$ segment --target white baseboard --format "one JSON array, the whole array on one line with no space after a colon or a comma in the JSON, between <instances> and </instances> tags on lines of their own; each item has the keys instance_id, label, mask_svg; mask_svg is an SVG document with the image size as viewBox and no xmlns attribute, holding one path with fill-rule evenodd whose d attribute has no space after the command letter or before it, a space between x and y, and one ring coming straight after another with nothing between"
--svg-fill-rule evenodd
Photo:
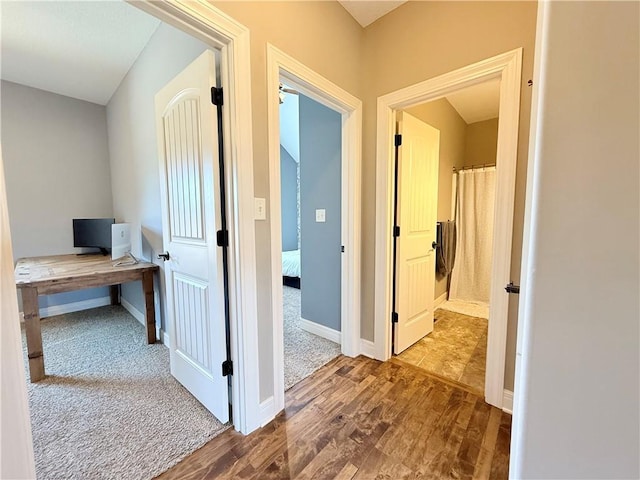
<instances>
[{"instance_id":1,"label":"white baseboard","mask_svg":"<svg viewBox=\"0 0 640 480\"><path fill-rule=\"evenodd\" d=\"M129 302L125 299L121 297L120 300L122 306L140 323L146 328L145 317L144 313L139 310ZM162 339L163 343L168 346L168 342L167 344L160 326L156 325L156 339ZM167 338L168 341L168 335Z\"/></svg>"},{"instance_id":2,"label":"white baseboard","mask_svg":"<svg viewBox=\"0 0 640 480\"><path fill-rule=\"evenodd\" d=\"M365 356L375 359L375 343L364 339L360 339L360 353Z\"/></svg>"},{"instance_id":3,"label":"white baseboard","mask_svg":"<svg viewBox=\"0 0 640 480\"><path fill-rule=\"evenodd\" d=\"M260 411L260 422L261 427L263 427L274 419L276 415L275 408L275 403L274 396L271 396L264 401L260 403L259 407Z\"/></svg>"},{"instance_id":4,"label":"white baseboard","mask_svg":"<svg viewBox=\"0 0 640 480\"><path fill-rule=\"evenodd\" d=\"M170 338L167 332L161 329L159 329L158 339L159 338L161 339L163 344L168 347L169 349L171 345Z\"/></svg>"},{"instance_id":5,"label":"white baseboard","mask_svg":"<svg viewBox=\"0 0 640 480\"><path fill-rule=\"evenodd\" d=\"M505 389L504 391L503 398L503 405L502 409L505 413L512 414L513 406L513 392Z\"/></svg>"},{"instance_id":6,"label":"white baseboard","mask_svg":"<svg viewBox=\"0 0 640 480\"><path fill-rule=\"evenodd\" d=\"M300 328L310 333L314 334L331 341L337 343L341 345L341 332L305 319L301 318L299 324Z\"/></svg>"},{"instance_id":7,"label":"white baseboard","mask_svg":"<svg viewBox=\"0 0 640 480\"><path fill-rule=\"evenodd\" d=\"M145 327L145 319L144 314L129 302L122 297L120 300L122 306L139 322Z\"/></svg>"},{"instance_id":8,"label":"white baseboard","mask_svg":"<svg viewBox=\"0 0 640 480\"><path fill-rule=\"evenodd\" d=\"M438 307L447 300L447 292L445 292L434 300L434 309Z\"/></svg>"},{"instance_id":9,"label":"white baseboard","mask_svg":"<svg viewBox=\"0 0 640 480\"><path fill-rule=\"evenodd\" d=\"M41 308L39 311L40 318L44 318L52 316L65 314L74 312L103 306L110 305L110 297L106 296L92 299L69 303L47 307ZM20 311L20 318L21 322L24 322L24 313Z\"/></svg>"}]
</instances>

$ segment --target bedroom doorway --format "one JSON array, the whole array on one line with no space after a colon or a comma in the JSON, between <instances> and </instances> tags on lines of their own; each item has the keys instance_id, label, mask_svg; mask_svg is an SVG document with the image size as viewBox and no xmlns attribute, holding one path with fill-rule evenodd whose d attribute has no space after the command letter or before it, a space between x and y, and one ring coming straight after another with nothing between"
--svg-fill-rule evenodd
<instances>
[{"instance_id":1,"label":"bedroom doorway","mask_svg":"<svg viewBox=\"0 0 640 480\"><path fill-rule=\"evenodd\" d=\"M341 234L341 193L341 121L340 114L308 97L286 83L281 83L279 98L280 112L281 221L282 243L284 372L284 388L288 389L340 354L341 310Z\"/></svg>"},{"instance_id":2,"label":"bedroom doorway","mask_svg":"<svg viewBox=\"0 0 640 480\"><path fill-rule=\"evenodd\" d=\"M268 44L267 51L269 104L270 204L274 370L274 399L263 421L267 421L284 407L284 391L299 379L303 378L340 353L353 357L360 353L360 257L358 236L360 224L361 101L342 90L273 46ZM302 359L297 366L305 365L301 372L284 366L296 362L296 356L285 359L285 353L299 341L291 337L291 317L296 319L296 332L312 340L313 351L297 350L297 357Z\"/></svg>"}]
</instances>

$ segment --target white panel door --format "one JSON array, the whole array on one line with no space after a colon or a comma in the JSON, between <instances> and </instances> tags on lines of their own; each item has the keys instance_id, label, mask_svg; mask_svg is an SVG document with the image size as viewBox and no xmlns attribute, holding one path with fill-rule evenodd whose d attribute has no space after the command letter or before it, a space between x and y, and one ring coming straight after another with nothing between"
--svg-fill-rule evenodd
<instances>
[{"instance_id":1,"label":"white panel door","mask_svg":"<svg viewBox=\"0 0 640 480\"><path fill-rule=\"evenodd\" d=\"M222 253L216 242L216 232L220 224L219 186L217 122L216 110L211 101L211 86L215 85L215 62L213 52L206 51L157 93L155 99L160 163L164 250L170 254L164 265L167 301L166 309L170 341L170 362L172 375L223 423L229 420L228 391L226 378L222 376L221 364L226 358L226 347Z\"/></svg>"},{"instance_id":2,"label":"white panel door","mask_svg":"<svg viewBox=\"0 0 640 480\"><path fill-rule=\"evenodd\" d=\"M434 285L435 281L435 251L432 245L436 241L437 201L439 154L439 131L407 113L399 112L399 132L402 136L402 142L398 154L398 224L401 232L397 239L396 262L396 311L399 320L394 325L394 353L398 354L429 333L433 330Z\"/></svg>"}]
</instances>

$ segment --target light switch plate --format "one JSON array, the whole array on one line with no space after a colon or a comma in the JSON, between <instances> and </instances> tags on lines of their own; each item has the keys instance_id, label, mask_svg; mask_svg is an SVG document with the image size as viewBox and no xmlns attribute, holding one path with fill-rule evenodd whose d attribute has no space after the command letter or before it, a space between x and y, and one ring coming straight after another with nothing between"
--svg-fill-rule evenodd
<instances>
[{"instance_id":1,"label":"light switch plate","mask_svg":"<svg viewBox=\"0 0 640 480\"><path fill-rule=\"evenodd\" d=\"M322 222L326 222L326 210L324 209L316 209L316 222L320 223Z\"/></svg>"},{"instance_id":2,"label":"light switch plate","mask_svg":"<svg viewBox=\"0 0 640 480\"><path fill-rule=\"evenodd\" d=\"M254 215L255 220L266 220L266 202L265 198L261 198L255 197L254 200L255 204L255 208Z\"/></svg>"}]
</instances>

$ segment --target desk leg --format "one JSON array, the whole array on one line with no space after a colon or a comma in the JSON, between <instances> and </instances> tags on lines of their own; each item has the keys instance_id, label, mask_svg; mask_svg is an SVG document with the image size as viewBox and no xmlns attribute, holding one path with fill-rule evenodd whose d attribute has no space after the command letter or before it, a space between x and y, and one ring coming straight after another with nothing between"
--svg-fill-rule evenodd
<instances>
[{"instance_id":1,"label":"desk leg","mask_svg":"<svg viewBox=\"0 0 640 480\"><path fill-rule=\"evenodd\" d=\"M147 335L148 344L152 344L156 342L155 319L154 293L153 284L153 272L147 271L143 273L142 283L145 302L145 315Z\"/></svg>"},{"instance_id":2,"label":"desk leg","mask_svg":"<svg viewBox=\"0 0 640 480\"><path fill-rule=\"evenodd\" d=\"M33 383L43 379L45 375L40 319L39 315L38 294L37 288L32 287L22 288L22 295L26 334L28 353L30 377L30 381Z\"/></svg>"},{"instance_id":3,"label":"desk leg","mask_svg":"<svg viewBox=\"0 0 640 480\"><path fill-rule=\"evenodd\" d=\"M119 285L111 285L110 288L110 297L111 305L118 305L120 304Z\"/></svg>"}]
</instances>

